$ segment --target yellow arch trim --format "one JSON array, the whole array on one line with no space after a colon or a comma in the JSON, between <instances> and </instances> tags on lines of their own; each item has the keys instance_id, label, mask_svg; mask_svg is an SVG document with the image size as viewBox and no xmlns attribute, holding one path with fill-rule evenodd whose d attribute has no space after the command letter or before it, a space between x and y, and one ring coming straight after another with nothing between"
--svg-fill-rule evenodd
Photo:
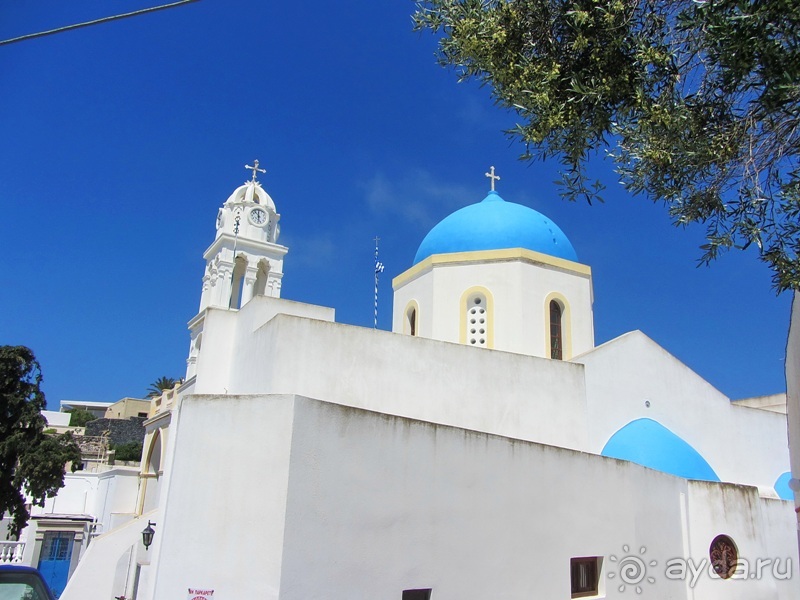
<instances>
[{"instance_id":1,"label":"yellow arch trim","mask_svg":"<svg viewBox=\"0 0 800 600\"><path fill-rule=\"evenodd\" d=\"M154 474L157 476L164 472L162 468L164 456L163 437L160 428L155 430L148 444L148 449L143 471L144 474ZM151 461L153 453L156 448L156 444L158 444L160 452L160 461L159 468L154 472L151 468Z\"/></svg>"},{"instance_id":2,"label":"yellow arch trim","mask_svg":"<svg viewBox=\"0 0 800 600\"><path fill-rule=\"evenodd\" d=\"M481 286L473 286L463 292L460 299L460 332L459 337L460 343L467 344L467 302L470 296L477 294L482 294L486 300L487 322L486 334L487 348L494 348L494 331L495 327L494 314L494 303L493 296L488 288Z\"/></svg>"},{"instance_id":3,"label":"yellow arch trim","mask_svg":"<svg viewBox=\"0 0 800 600\"><path fill-rule=\"evenodd\" d=\"M420 313L419 306L416 300L412 299L407 303L402 316L403 322L402 332L406 335L411 335L410 329L410 325L408 321L408 316L409 310L413 309L415 312L415 336L419 337L420 333Z\"/></svg>"},{"instance_id":4,"label":"yellow arch trim","mask_svg":"<svg viewBox=\"0 0 800 600\"><path fill-rule=\"evenodd\" d=\"M136 515L142 514L147 493L148 479L158 479L163 471L152 472L150 466L151 459L157 443L162 453L161 456L162 465L164 456L163 437L159 428L145 438L145 446L147 450L145 458L140 467L139 479L140 483L138 494L136 509Z\"/></svg>"},{"instance_id":5,"label":"yellow arch trim","mask_svg":"<svg viewBox=\"0 0 800 600\"><path fill-rule=\"evenodd\" d=\"M561 305L562 311L562 324L563 360L569 360L573 357L572 348L571 315L571 310L570 305L565 296L558 292L551 292L545 299L543 308L544 312L545 334L545 355L551 359L550 340L550 301L555 300Z\"/></svg>"}]
</instances>

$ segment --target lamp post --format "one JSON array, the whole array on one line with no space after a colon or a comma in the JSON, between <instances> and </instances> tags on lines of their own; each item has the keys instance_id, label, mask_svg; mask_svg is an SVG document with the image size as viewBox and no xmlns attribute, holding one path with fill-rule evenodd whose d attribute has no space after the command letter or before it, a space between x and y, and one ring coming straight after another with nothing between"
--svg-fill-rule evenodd
<instances>
[{"instance_id":1,"label":"lamp post","mask_svg":"<svg viewBox=\"0 0 800 600\"><path fill-rule=\"evenodd\" d=\"M148 550L150 545L152 544L155 531L152 526L157 525L148 520L148 524L146 528L142 532L142 539L145 550Z\"/></svg>"}]
</instances>

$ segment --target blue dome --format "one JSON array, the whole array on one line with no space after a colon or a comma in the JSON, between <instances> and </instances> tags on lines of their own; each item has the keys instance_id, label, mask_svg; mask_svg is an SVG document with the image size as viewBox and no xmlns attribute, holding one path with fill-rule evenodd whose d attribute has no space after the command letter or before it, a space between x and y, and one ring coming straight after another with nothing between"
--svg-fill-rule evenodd
<instances>
[{"instance_id":1,"label":"blue dome","mask_svg":"<svg viewBox=\"0 0 800 600\"><path fill-rule=\"evenodd\" d=\"M562 230L549 219L537 211L522 205L504 201L496 191L491 191L483 201L463 208L449 215L435 226L422 241L414 259L414 265L434 254L515 248L522 248L577 262L575 250Z\"/></svg>"},{"instance_id":2,"label":"blue dome","mask_svg":"<svg viewBox=\"0 0 800 600\"><path fill-rule=\"evenodd\" d=\"M650 468L688 479L719 482L719 478L703 457L690 445L681 438L659 423L647 418L641 418L629 423L613 435L606 444L601 453L604 456L630 461Z\"/></svg>"}]
</instances>

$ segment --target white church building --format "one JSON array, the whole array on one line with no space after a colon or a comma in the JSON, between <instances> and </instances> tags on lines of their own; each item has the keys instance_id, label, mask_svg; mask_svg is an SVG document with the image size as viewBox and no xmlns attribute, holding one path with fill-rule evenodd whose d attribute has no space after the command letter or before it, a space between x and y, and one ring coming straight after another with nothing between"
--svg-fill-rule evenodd
<instances>
[{"instance_id":1,"label":"white church building","mask_svg":"<svg viewBox=\"0 0 800 600\"><path fill-rule=\"evenodd\" d=\"M173 398L158 398L149 418L134 516L90 542L61 598L65 600L174 600L186 598L292 600L556 600L635 597L684 600L797 600L800 592L796 519L788 486L789 458L784 396L732 401L638 330L594 346L592 268L580 261L563 230L539 212L503 199L492 185L486 197L447 216L422 240L412 265L394 278L393 332L336 324L334 309L280 298L286 247L279 244L279 213L253 172L253 179L236 189L218 211L215 238L206 251L199 312L189 323L191 340L186 379ZM142 544L142 531L150 522L155 533L148 549Z\"/></svg>"}]
</instances>

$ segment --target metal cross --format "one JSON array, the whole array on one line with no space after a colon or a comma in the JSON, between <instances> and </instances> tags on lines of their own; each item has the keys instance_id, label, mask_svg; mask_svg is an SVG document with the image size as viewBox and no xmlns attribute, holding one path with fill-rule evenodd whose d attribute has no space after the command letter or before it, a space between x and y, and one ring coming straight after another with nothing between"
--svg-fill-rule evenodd
<instances>
[{"instance_id":1,"label":"metal cross","mask_svg":"<svg viewBox=\"0 0 800 600\"><path fill-rule=\"evenodd\" d=\"M258 159L256 159L253 166L245 165L245 169L252 170L252 181L256 183L257 172L266 173L266 170L259 168L259 163Z\"/></svg>"},{"instance_id":2,"label":"metal cross","mask_svg":"<svg viewBox=\"0 0 800 600\"><path fill-rule=\"evenodd\" d=\"M491 179L491 191L495 191L495 182L501 180L500 176L495 175L495 168L496 167L492 166L490 168L490 172L486 173L485 172L485 176Z\"/></svg>"}]
</instances>

